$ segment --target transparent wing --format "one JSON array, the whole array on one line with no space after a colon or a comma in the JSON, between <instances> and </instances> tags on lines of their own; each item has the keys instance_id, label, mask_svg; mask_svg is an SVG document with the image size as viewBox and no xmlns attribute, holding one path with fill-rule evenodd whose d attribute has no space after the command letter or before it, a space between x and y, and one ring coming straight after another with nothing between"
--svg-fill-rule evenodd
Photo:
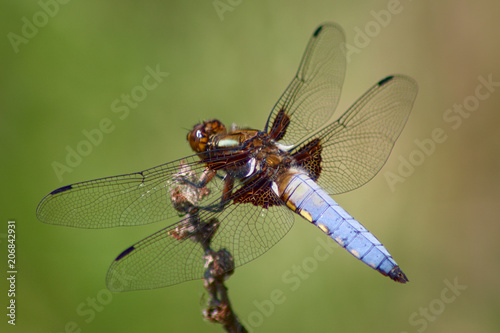
<instances>
[{"instance_id":1,"label":"transparent wing","mask_svg":"<svg viewBox=\"0 0 500 333\"><path fill-rule=\"evenodd\" d=\"M158 288L168 286L190 280L202 278L205 270L204 265L204 252L201 245L188 239L178 240L170 234L187 220L183 220L175 225L165 228L135 244L120 254L110 267L106 279L108 288L113 291L127 291ZM260 256L279 241L291 228L294 220L293 213L284 206L277 205L264 209L258 206L247 204L232 204L220 213L208 212L200 212L200 220L208 221L214 218L220 221L220 225L211 243L211 247L216 250L225 249L229 251L233 257L236 266L240 266Z\"/></svg>"},{"instance_id":2,"label":"transparent wing","mask_svg":"<svg viewBox=\"0 0 500 333\"><path fill-rule=\"evenodd\" d=\"M322 146L321 159L321 171L318 182L329 194L338 194L352 190L364 184L374 177L385 163L408 118L418 91L417 83L411 78L402 75L388 76L379 82L370 89L349 108L339 119L304 141L303 145L318 137Z\"/></svg>"},{"instance_id":3,"label":"transparent wing","mask_svg":"<svg viewBox=\"0 0 500 333\"><path fill-rule=\"evenodd\" d=\"M345 41L344 33L341 27L331 22L318 27L309 42L296 75L276 104L270 114L266 124L265 131L269 133L271 127L280 113L284 111L290 118L290 122L283 138L279 138L286 144L296 144L326 123L331 117L338 103L345 74L346 61L344 52L341 48Z\"/></svg>"},{"instance_id":4,"label":"transparent wing","mask_svg":"<svg viewBox=\"0 0 500 333\"><path fill-rule=\"evenodd\" d=\"M205 170L205 164L198 161L198 156L192 156L140 172L88 181L62 187L52 192L43 199L37 209L37 216L42 222L60 225L85 228L104 228L122 226L133 226L164 220L179 215L172 202L173 190L179 187L178 176L182 166L187 166L196 176L196 180ZM201 210L199 215L202 222L217 219L220 223L211 243L213 249L227 249L233 257L236 266L242 265L260 256L279 241L291 229L293 222L293 214L270 189L270 181L257 177L257 181L244 183L238 182L234 185L230 204L222 211ZM186 224L187 219L183 219L157 232L132 246L118 256L109 269L107 277L107 286L114 291L123 291L158 288L194 279L202 278L204 273L204 253L201 245L188 239L181 240L171 234ZM197 206L211 206L220 204L223 193L223 181L216 176L204 187L210 192L196 202ZM251 203L232 203L240 196L236 193L246 193L245 199L256 199L267 202L274 201L273 205L266 209ZM247 155L230 154L226 150L222 159L211 159L211 163L224 162L228 159L237 160ZM262 198L261 193L275 196L270 199Z\"/></svg>"},{"instance_id":5,"label":"transparent wing","mask_svg":"<svg viewBox=\"0 0 500 333\"><path fill-rule=\"evenodd\" d=\"M104 178L72 184L55 190L43 198L37 208L37 217L40 221L51 224L83 228L106 228L122 226L136 226L165 220L178 215L170 201L169 191L173 179L179 172L180 159L140 172ZM205 203L220 200L222 191L222 183L216 176L207 186L212 193L205 198ZM196 155L184 158L185 163L197 174L201 174L206 167Z\"/></svg>"}]
</instances>

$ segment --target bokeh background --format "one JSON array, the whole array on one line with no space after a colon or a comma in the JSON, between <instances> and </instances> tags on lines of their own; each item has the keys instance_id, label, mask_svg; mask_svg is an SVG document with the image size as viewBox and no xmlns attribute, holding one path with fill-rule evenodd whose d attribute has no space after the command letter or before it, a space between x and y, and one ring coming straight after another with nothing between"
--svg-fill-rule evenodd
<instances>
[{"instance_id":1,"label":"bokeh background","mask_svg":"<svg viewBox=\"0 0 500 333\"><path fill-rule=\"evenodd\" d=\"M6 275L7 220L17 221L17 255L16 326L7 325L5 311L8 302L6 278L0 279L1 332L222 332L222 327L203 321L200 313L204 300L201 280L157 290L116 294L106 293L104 279L109 264L124 248L166 225L161 223L141 227L104 230L73 229L43 224L35 218L35 208L44 195L58 187L79 181L142 170L190 154L185 131L200 120L215 118L261 129L271 108L294 75L311 32L323 21L335 21L345 28L347 43L358 49L350 57L341 103L335 117L373 84L390 73L403 73L414 77L421 87L412 114L388 162L377 177L361 189L334 198L382 240L412 281L406 285L398 285L357 261L345 251L335 251L324 261L313 263L321 232L299 218L289 235L260 259L239 268L228 283L234 308L252 332L496 332L500 331L499 237L500 134L500 86L481 87L480 77L500 83L499 2L495 1L376 1L226 1L68 1L2 1L0 81L1 223L0 231L2 275ZM51 164L65 162L67 146L75 148L85 137L82 131L96 129L103 118L110 118L116 127L71 171L58 178ZM170 74L122 120L111 109L113 101L142 83L150 65ZM428 140L435 129L442 129L446 138L428 155L419 154L415 140ZM419 163L391 187L386 178L411 157ZM266 307L274 290L283 292L284 302ZM41 28L25 30L30 38L23 39L23 25L36 19ZM465 103L469 109L447 121L445 117ZM389 9L398 11L381 24L376 18ZM305 265L310 272L299 277L292 269ZM294 290L285 275L298 281ZM361 33L368 29L372 36L363 40ZM474 97L479 88L483 100ZM51 15L40 14L45 6Z\"/></svg>"}]
</instances>

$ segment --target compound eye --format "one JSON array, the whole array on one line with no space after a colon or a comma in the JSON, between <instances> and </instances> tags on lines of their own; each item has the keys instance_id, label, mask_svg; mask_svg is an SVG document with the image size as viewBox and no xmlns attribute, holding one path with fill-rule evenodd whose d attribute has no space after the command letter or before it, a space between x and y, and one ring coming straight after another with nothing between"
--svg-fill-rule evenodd
<instances>
[{"instance_id":1,"label":"compound eye","mask_svg":"<svg viewBox=\"0 0 500 333\"><path fill-rule=\"evenodd\" d=\"M195 136L199 139L203 138L203 134L202 134L201 130L197 130L195 134Z\"/></svg>"}]
</instances>

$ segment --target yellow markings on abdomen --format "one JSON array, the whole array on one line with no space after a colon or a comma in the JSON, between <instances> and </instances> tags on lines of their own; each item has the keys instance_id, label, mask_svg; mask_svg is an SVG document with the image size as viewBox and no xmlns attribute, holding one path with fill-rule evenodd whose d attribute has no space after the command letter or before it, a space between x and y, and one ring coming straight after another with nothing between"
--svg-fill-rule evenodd
<instances>
[{"instance_id":1,"label":"yellow markings on abdomen","mask_svg":"<svg viewBox=\"0 0 500 333\"><path fill-rule=\"evenodd\" d=\"M310 213L302 209L301 208L298 212L299 216L300 215L310 222L313 222L313 219Z\"/></svg>"},{"instance_id":2,"label":"yellow markings on abdomen","mask_svg":"<svg viewBox=\"0 0 500 333\"><path fill-rule=\"evenodd\" d=\"M286 203L286 204L289 208L295 212L297 207L294 204L291 200L287 200Z\"/></svg>"},{"instance_id":3,"label":"yellow markings on abdomen","mask_svg":"<svg viewBox=\"0 0 500 333\"><path fill-rule=\"evenodd\" d=\"M352 254L357 258L359 259L360 255L359 252L353 249L350 250L351 254Z\"/></svg>"},{"instance_id":4,"label":"yellow markings on abdomen","mask_svg":"<svg viewBox=\"0 0 500 333\"><path fill-rule=\"evenodd\" d=\"M324 225L320 223L317 223L317 226L326 234L330 234L330 232L327 226Z\"/></svg>"}]
</instances>

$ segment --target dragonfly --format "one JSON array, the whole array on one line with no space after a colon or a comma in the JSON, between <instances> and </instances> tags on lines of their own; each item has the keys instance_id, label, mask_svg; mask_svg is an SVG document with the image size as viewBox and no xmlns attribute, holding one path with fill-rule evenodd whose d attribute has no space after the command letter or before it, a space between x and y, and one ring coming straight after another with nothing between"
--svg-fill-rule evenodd
<instances>
[{"instance_id":1,"label":"dragonfly","mask_svg":"<svg viewBox=\"0 0 500 333\"><path fill-rule=\"evenodd\" d=\"M106 278L107 287L114 292L160 288L204 277L203 249L197 243L178 236L178 232L187 221L176 208L172 200L172 193L180 181L206 191L196 201L199 218L204 221L218 220L217 230L211 235L212 246L227 249L233 257L235 266L243 265L262 255L284 237L291 228L297 215L314 225L363 263L395 281L406 284L408 279L391 255L378 239L333 200L331 196L351 191L365 184L375 176L385 163L410 114L418 89L416 82L406 75L391 75L377 82L337 119L331 119L339 101L346 70L345 37L342 28L334 23L325 23L316 29L310 39L296 74L269 114L263 130L236 127L226 128L220 120L210 119L194 126L186 138L195 154L144 171L81 182L59 188L46 195L37 207L37 218L44 223L79 228L105 228L138 226L155 222L176 221L131 246L117 256L110 266ZM188 168L195 177L188 180L179 176L180 164ZM120 283L120 276L126 276L125 283Z\"/></svg>"}]
</instances>

